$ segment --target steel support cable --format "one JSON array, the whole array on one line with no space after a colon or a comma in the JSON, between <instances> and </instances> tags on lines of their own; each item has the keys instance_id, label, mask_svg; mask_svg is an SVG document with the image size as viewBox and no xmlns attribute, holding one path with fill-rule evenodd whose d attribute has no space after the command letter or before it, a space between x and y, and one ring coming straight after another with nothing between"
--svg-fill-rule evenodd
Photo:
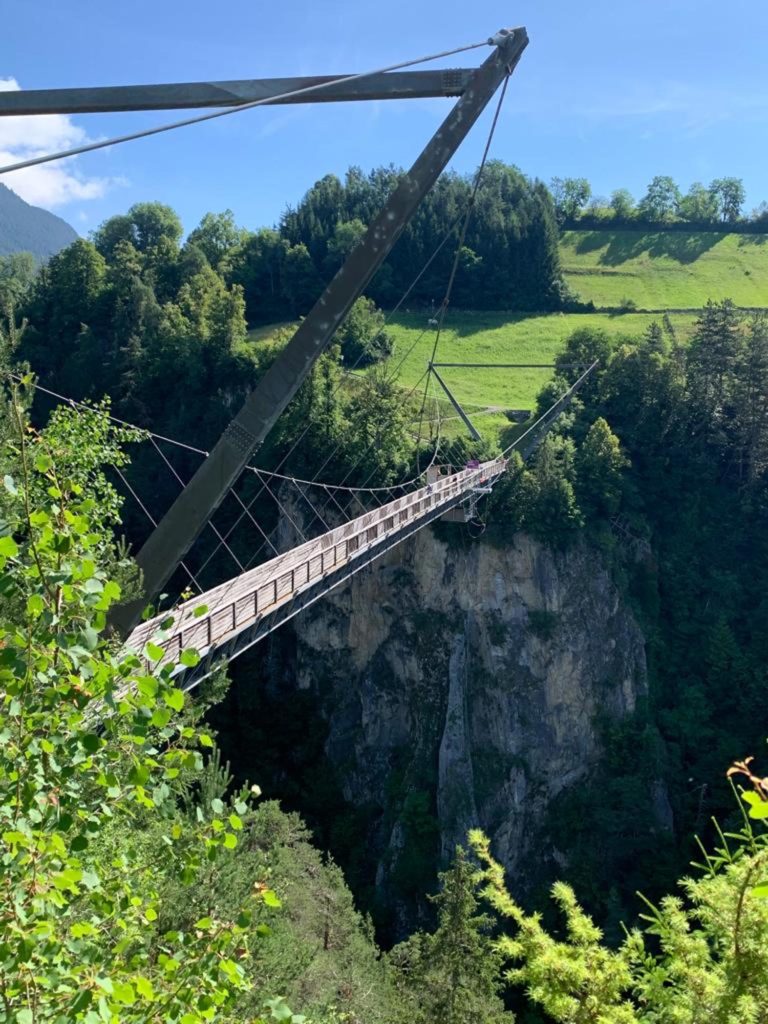
<instances>
[{"instance_id":1,"label":"steel support cable","mask_svg":"<svg viewBox=\"0 0 768 1024\"><path fill-rule=\"evenodd\" d=\"M129 422L97 408L84 402L75 400L70 397L57 392L35 381L32 385L34 389L42 392L77 409L91 412L95 411L107 416L111 421L127 428L139 431L158 440L166 442L200 455L208 456L208 452L175 439L164 436L145 428ZM23 383L24 379L19 375L11 372L7 375L18 383Z\"/></svg>"},{"instance_id":2,"label":"steel support cable","mask_svg":"<svg viewBox=\"0 0 768 1024\"><path fill-rule=\"evenodd\" d=\"M294 480L294 485L305 502L309 507L314 515L324 527L324 531L327 532L330 528L311 500L309 499L299 483Z\"/></svg>"},{"instance_id":3,"label":"steel support cable","mask_svg":"<svg viewBox=\"0 0 768 1024\"><path fill-rule=\"evenodd\" d=\"M569 388L518 438L502 451L502 456L507 457L509 453L517 448L524 439L534 431L567 399L571 396L591 373L599 363L599 360L595 360Z\"/></svg>"},{"instance_id":4,"label":"steel support cable","mask_svg":"<svg viewBox=\"0 0 768 1024\"><path fill-rule=\"evenodd\" d=\"M118 467L114 466L112 467L126 488L150 522L152 526L156 528L157 524L153 517L139 496ZM195 576L183 561L179 563L189 577L191 581L198 590L201 595L204 591Z\"/></svg>"},{"instance_id":5,"label":"steel support cable","mask_svg":"<svg viewBox=\"0 0 768 1024\"><path fill-rule=\"evenodd\" d=\"M123 427L141 432L150 438L170 444L187 451L206 457L211 453L195 446L161 434L98 409L93 406L57 392L35 381L33 385L34 389L42 392L81 411L97 411L104 415L111 421ZM334 484L328 484L282 474L273 470L259 469L262 474L284 480L293 481L308 486L348 491L353 489ZM23 383L23 378L11 372L6 375L18 383ZM401 486L406 486L416 482L420 478L416 477ZM369 491L382 491L387 488L365 488ZM241 498L232 490L233 496L242 504ZM249 470L256 471L256 467L248 466Z\"/></svg>"},{"instance_id":6,"label":"steel support cable","mask_svg":"<svg viewBox=\"0 0 768 1024\"><path fill-rule=\"evenodd\" d=\"M229 492L235 499L242 509L244 513L250 521L257 529L262 536L267 545L271 548L275 555L279 554L278 550L272 542L268 535L260 525L255 517L250 510L245 504L234 488L230 488Z\"/></svg>"},{"instance_id":7,"label":"steel support cable","mask_svg":"<svg viewBox=\"0 0 768 1024\"><path fill-rule=\"evenodd\" d=\"M303 542L308 541L307 537L266 481L262 478L259 469L253 469L261 483L261 488L249 502L247 506L243 503L243 511L225 534L225 538L229 538L241 522L259 496L266 490L274 501L280 511L292 525ZM266 544L262 544L246 562L243 572L247 572L252 566L255 560L264 549ZM202 572L217 554L219 547L218 545L207 557L198 571ZM270 540L270 545L277 555L279 551ZM265 536L265 541L269 539Z\"/></svg>"},{"instance_id":8,"label":"steel support cable","mask_svg":"<svg viewBox=\"0 0 768 1024\"><path fill-rule=\"evenodd\" d=\"M336 499L332 491L325 485L324 488L327 498L331 500L334 503L341 514L343 519L346 520L347 519L345 511Z\"/></svg>"},{"instance_id":9,"label":"steel support cable","mask_svg":"<svg viewBox=\"0 0 768 1024\"><path fill-rule=\"evenodd\" d=\"M488 45L495 45L493 40L486 40L395 64L374 70L339 77L272 96L246 102L238 105L122 135L85 144L55 153L30 158L0 168L0 175L14 171L84 154L101 149L216 119L258 107L272 105L286 99L319 92L330 87L398 70L476 49Z\"/></svg>"},{"instance_id":10,"label":"steel support cable","mask_svg":"<svg viewBox=\"0 0 768 1024\"><path fill-rule=\"evenodd\" d=\"M245 571L244 567L239 559L212 520L208 520L208 525L226 551L231 557L241 572ZM153 446L167 467L171 472L183 489L186 485L183 479L172 464L159 447L155 439L151 437L150 439Z\"/></svg>"},{"instance_id":11,"label":"steel support cable","mask_svg":"<svg viewBox=\"0 0 768 1024\"><path fill-rule=\"evenodd\" d=\"M505 98L510 77L509 71L504 80L494 114L480 164L478 168L466 213L462 225L446 290L438 315L438 321L430 361L430 372L436 357L439 341L459 264L464 243L491 146ZM427 389L425 388L421 414L422 418L427 396Z\"/></svg>"}]
</instances>

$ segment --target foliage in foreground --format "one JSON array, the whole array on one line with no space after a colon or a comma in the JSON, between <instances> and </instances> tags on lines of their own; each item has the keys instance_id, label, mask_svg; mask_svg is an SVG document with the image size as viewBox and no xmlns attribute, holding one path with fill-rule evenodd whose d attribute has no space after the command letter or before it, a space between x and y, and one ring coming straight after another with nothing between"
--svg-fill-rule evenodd
<instances>
[{"instance_id":1,"label":"foliage in foreground","mask_svg":"<svg viewBox=\"0 0 768 1024\"><path fill-rule=\"evenodd\" d=\"M248 805L196 807L194 817L180 820L179 799L203 769L201 751L213 741L181 714L185 697L173 682L174 665L159 665L159 651L148 645L147 659L112 648L104 636L107 609L120 597L120 587L103 569L112 556L107 530L117 522L115 495L103 474L103 461L119 465L125 458L102 416L102 433L80 429L73 445L66 435L75 413L64 413L47 433L37 434L26 425L21 400L15 394L10 401L14 429L4 451L3 530L0 539L0 597L3 613L0 629L0 864L0 993L5 1019L27 1024L34 1022L180 1020L185 1024L222 1019L248 982L246 970L250 922L255 909L275 898L265 884L226 918L205 913L177 928L164 927L165 891L170 884L192 885L237 846ZM119 829L139 830L152 818L159 841L147 858L137 859L113 840ZM184 651L181 659L188 664L196 655Z\"/></svg>"},{"instance_id":2,"label":"foliage in foreground","mask_svg":"<svg viewBox=\"0 0 768 1024\"><path fill-rule=\"evenodd\" d=\"M768 889L768 834L756 832L750 820L768 817L764 791L743 794L750 809L739 832L720 833L720 844L714 854L705 854L698 877L681 880L682 896L666 896L657 906L647 903L641 926L625 932L625 939L616 950L604 944L602 932L580 906L570 885L555 883L551 893L564 922L562 937L555 937L544 928L539 914L527 914L508 892L501 867L491 856L488 839L477 830L470 835L471 846L484 866L483 896L514 931L498 940L498 950L514 964L506 973L510 984L524 988L528 1000L545 1011L549 1020L565 1024L761 1024L768 1019Z\"/></svg>"},{"instance_id":3,"label":"foliage in foreground","mask_svg":"<svg viewBox=\"0 0 768 1024\"><path fill-rule=\"evenodd\" d=\"M315 850L301 821L270 803L251 807L249 786L234 795L211 736L197 726L215 692L189 707L173 680L177 666L159 666L160 648L146 647L147 661L119 650L103 634L108 607L135 584L135 572L111 537L121 508L106 471L127 464L123 446L139 438L139 433L113 428L103 409L57 411L41 434L27 427L21 394L12 392L0 415L3 486L0 490L0 597L3 625L0 629L0 993L0 1019L20 1022L178 1022L283 1020L299 1024L307 1018L288 1009L299 1005L318 1024L360 1021L382 1024L400 1020L401 999L337 867ZM194 664L196 653L185 650L181 663Z\"/></svg>"}]
</instances>

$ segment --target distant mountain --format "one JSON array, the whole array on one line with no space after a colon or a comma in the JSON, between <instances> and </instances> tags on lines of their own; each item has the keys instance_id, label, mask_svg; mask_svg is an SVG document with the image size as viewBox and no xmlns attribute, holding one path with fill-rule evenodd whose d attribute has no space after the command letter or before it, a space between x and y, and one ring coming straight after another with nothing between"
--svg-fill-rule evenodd
<instances>
[{"instance_id":1,"label":"distant mountain","mask_svg":"<svg viewBox=\"0 0 768 1024\"><path fill-rule=\"evenodd\" d=\"M23 251L32 253L37 260L45 260L80 237L75 230L62 219L43 209L28 204L6 186L0 184L0 256Z\"/></svg>"}]
</instances>

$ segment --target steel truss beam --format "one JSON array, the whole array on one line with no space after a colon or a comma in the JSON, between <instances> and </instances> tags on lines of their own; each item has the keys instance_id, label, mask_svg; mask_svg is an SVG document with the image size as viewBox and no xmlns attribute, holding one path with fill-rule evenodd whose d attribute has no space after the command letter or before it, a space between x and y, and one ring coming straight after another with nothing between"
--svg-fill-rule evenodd
<instances>
[{"instance_id":1,"label":"steel truss beam","mask_svg":"<svg viewBox=\"0 0 768 1024\"><path fill-rule=\"evenodd\" d=\"M346 76L319 76L207 82L9 91L0 91L0 116L97 113L175 109L234 107L258 100L274 98L273 105L330 102L443 97L457 97L463 94L474 73L472 68L382 73L325 87L312 94L279 98L281 94L320 85Z\"/></svg>"}]
</instances>

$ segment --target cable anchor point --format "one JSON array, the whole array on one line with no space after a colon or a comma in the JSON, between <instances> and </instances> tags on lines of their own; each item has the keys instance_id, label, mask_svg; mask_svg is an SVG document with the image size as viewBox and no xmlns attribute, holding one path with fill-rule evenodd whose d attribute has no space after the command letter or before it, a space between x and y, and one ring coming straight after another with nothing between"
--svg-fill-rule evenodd
<instances>
[{"instance_id":1,"label":"cable anchor point","mask_svg":"<svg viewBox=\"0 0 768 1024\"><path fill-rule=\"evenodd\" d=\"M504 43L509 41L515 36L515 30L506 28L504 28L488 38L487 43L491 46L500 46Z\"/></svg>"}]
</instances>

